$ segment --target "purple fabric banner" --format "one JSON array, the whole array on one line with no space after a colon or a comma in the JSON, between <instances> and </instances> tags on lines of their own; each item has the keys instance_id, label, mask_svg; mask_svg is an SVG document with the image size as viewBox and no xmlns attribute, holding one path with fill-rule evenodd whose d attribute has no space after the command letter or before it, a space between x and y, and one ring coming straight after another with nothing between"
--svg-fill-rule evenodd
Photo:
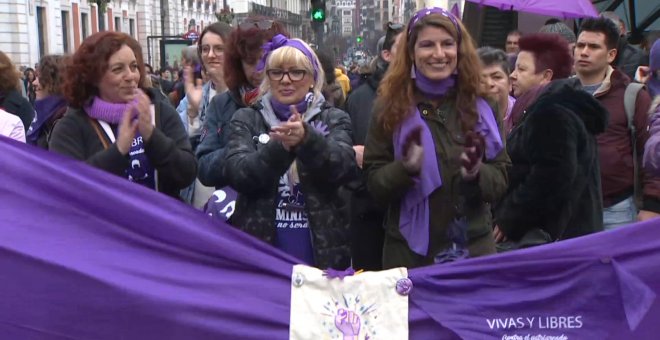
<instances>
[{"instance_id":1,"label":"purple fabric banner","mask_svg":"<svg viewBox=\"0 0 660 340\"><path fill-rule=\"evenodd\" d=\"M291 269L297 260L182 203L121 178L36 148L0 137L0 203L0 338L13 339L280 339L288 338ZM576 239L521 251L410 270L409 274L413 284L409 306L410 339L654 339L660 331L660 265L660 219Z\"/></svg>"}]
</instances>

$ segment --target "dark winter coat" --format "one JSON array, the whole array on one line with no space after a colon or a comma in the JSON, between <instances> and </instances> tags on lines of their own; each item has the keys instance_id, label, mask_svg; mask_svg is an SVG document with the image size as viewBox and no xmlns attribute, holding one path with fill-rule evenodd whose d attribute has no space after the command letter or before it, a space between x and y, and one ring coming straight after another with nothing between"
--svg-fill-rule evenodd
<instances>
[{"instance_id":1,"label":"dark winter coat","mask_svg":"<svg viewBox=\"0 0 660 340\"><path fill-rule=\"evenodd\" d=\"M278 124L267 99L263 98L261 102L252 107L239 109L231 120L224 175L239 194L230 224L268 243L276 244L275 215L279 181L295 160L302 189L305 196L305 205L314 251L315 267L343 269L350 265L349 226L346 216L341 213L346 203L338 194L339 187L352 179L356 170L355 154L352 148L352 136L350 118L346 113L323 102L312 108L304 115L306 136L301 144L292 152L286 151L281 143L273 140L263 143L259 142L259 136L270 133L271 126ZM309 124L320 122L328 126L329 134L325 137Z\"/></svg>"},{"instance_id":2,"label":"dark winter coat","mask_svg":"<svg viewBox=\"0 0 660 340\"><path fill-rule=\"evenodd\" d=\"M346 102L346 110L349 114L353 125L354 137L354 145L364 145L368 131L374 104L377 96L377 90L380 82L384 76L387 69L387 64L383 61L379 60L375 71L362 85L352 91Z\"/></svg>"},{"instance_id":3,"label":"dark winter coat","mask_svg":"<svg viewBox=\"0 0 660 340\"><path fill-rule=\"evenodd\" d=\"M223 168L225 164L227 146L229 139L229 124L235 112L239 109L245 107L242 101L237 94L227 90L226 92L215 96L211 101L207 108L206 119L201 134L201 141L197 148L196 155L198 162L198 177L201 183L207 186L212 186L217 188L221 188L227 185L227 180L223 174Z\"/></svg>"},{"instance_id":4,"label":"dark winter coat","mask_svg":"<svg viewBox=\"0 0 660 340\"><path fill-rule=\"evenodd\" d=\"M547 86L539 98L526 111L517 127L513 129L507 140L507 149L513 164L509 172L509 190L497 208L496 223L508 239L518 240L528 231L534 228L541 228L555 239L567 239L603 230L602 205L598 151L596 135L604 131L608 123L608 111L588 93L569 86L566 81L556 81Z\"/></svg>"},{"instance_id":5,"label":"dark winter coat","mask_svg":"<svg viewBox=\"0 0 660 340\"><path fill-rule=\"evenodd\" d=\"M434 141L438 164L442 179L442 186L429 196L430 217L428 256L423 257L412 251L401 234L399 222L401 198L414 184L414 179L405 169L401 160L394 160L393 134L386 132L373 115L365 146L364 159L364 168L367 178L368 189L374 199L388 208L385 218L386 233L383 254L383 268L392 268L401 266L416 267L433 264L436 255L449 249L452 245L448 233L450 223L461 216L465 216L468 224L467 236L469 255L473 257L495 253L495 246L492 230L492 218L490 204L497 201L506 192L507 182L506 168L511 163L504 149L493 160L485 160L480 169L478 180L467 182L463 181L460 170L461 165L460 156L464 150L465 140L456 106L456 100L454 96L449 98L436 110L428 109L422 106L420 112L430 131ZM462 200L464 206L460 213L456 208Z\"/></svg>"},{"instance_id":6,"label":"dark winter coat","mask_svg":"<svg viewBox=\"0 0 660 340\"><path fill-rule=\"evenodd\" d=\"M22 122L26 132L30 126L35 115L35 112L32 105L26 98L22 96L20 92L16 90L12 90L5 93L0 93L0 108L6 111L19 117Z\"/></svg>"},{"instance_id":7,"label":"dark winter coat","mask_svg":"<svg viewBox=\"0 0 660 340\"><path fill-rule=\"evenodd\" d=\"M377 205L367 191L366 178L361 176L347 186L352 191L350 209L352 241L352 255L354 268L369 270L382 270L382 254L385 231L383 225L385 210L382 206ZM377 95L377 89L387 69L387 63L383 60L378 60L376 70L362 85L352 91L346 103L346 110L350 114L354 136L354 145L364 145L368 131L374 105Z\"/></svg>"},{"instance_id":8,"label":"dark winter coat","mask_svg":"<svg viewBox=\"0 0 660 340\"><path fill-rule=\"evenodd\" d=\"M155 100L156 112L155 128L150 140L145 143L145 152L152 165L158 172L158 185L159 191L179 200L179 191L189 185L194 181L196 173L196 161L187 135L176 111L169 103ZM88 116L82 109L70 108L54 127L49 144L49 150L86 162L91 165L122 177L126 176L125 171L130 165L130 158L126 155L122 155L115 144L106 139L110 147L105 149Z\"/></svg>"}]
</instances>

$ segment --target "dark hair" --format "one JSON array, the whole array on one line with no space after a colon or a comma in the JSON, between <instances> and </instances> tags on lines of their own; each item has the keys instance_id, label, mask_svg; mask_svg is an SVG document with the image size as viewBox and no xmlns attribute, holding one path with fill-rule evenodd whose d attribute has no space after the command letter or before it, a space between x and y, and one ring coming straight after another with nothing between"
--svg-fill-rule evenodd
<instances>
[{"instance_id":1,"label":"dark hair","mask_svg":"<svg viewBox=\"0 0 660 340\"><path fill-rule=\"evenodd\" d=\"M405 26L401 26L401 27L397 29L391 28L392 25L388 25L388 27L386 31L385 39L383 43L382 50L391 50L392 47L398 35L403 32Z\"/></svg>"},{"instance_id":2,"label":"dark hair","mask_svg":"<svg viewBox=\"0 0 660 340\"><path fill-rule=\"evenodd\" d=\"M603 17L599 17L597 18L589 18L584 20L581 25L580 29L580 33L585 31L592 32L603 33L605 37L605 44L609 50L618 48L620 34L619 33L619 29L613 21L607 18Z\"/></svg>"},{"instance_id":3,"label":"dark hair","mask_svg":"<svg viewBox=\"0 0 660 340\"><path fill-rule=\"evenodd\" d=\"M556 18L551 18L547 20L546 20L544 24L545 25L550 25L555 24L560 22L562 21Z\"/></svg>"},{"instance_id":4,"label":"dark hair","mask_svg":"<svg viewBox=\"0 0 660 340\"><path fill-rule=\"evenodd\" d=\"M215 34L221 37L224 43L226 44L229 35L231 31L231 26L224 22L216 22L204 28L199 37L197 41L197 48L198 56L202 61L202 44L203 38L206 34L210 32Z\"/></svg>"},{"instance_id":5,"label":"dark hair","mask_svg":"<svg viewBox=\"0 0 660 340\"><path fill-rule=\"evenodd\" d=\"M477 49L477 53L482 63L485 67L489 67L495 65L500 66L505 74L508 76L511 72L509 62L509 58L503 50L494 48L489 46L485 46Z\"/></svg>"},{"instance_id":6,"label":"dark hair","mask_svg":"<svg viewBox=\"0 0 660 340\"><path fill-rule=\"evenodd\" d=\"M557 34L539 33L524 35L519 41L520 51L525 51L533 54L536 74L548 68L553 71L553 80L567 78L571 75L573 60L569 48L567 40Z\"/></svg>"},{"instance_id":7,"label":"dark hair","mask_svg":"<svg viewBox=\"0 0 660 340\"><path fill-rule=\"evenodd\" d=\"M62 93L61 86L62 77L66 68L66 64L71 57L67 55L48 55L43 57L40 61L37 73L38 75L40 87L45 89L50 94L56 94L58 95Z\"/></svg>"},{"instance_id":8,"label":"dark hair","mask_svg":"<svg viewBox=\"0 0 660 340\"><path fill-rule=\"evenodd\" d=\"M315 52L321 64L321 68L323 69L325 76L325 83L330 84L334 83L336 79L335 72L334 62L332 56L328 53L317 49L313 51Z\"/></svg>"},{"instance_id":9,"label":"dark hair","mask_svg":"<svg viewBox=\"0 0 660 340\"><path fill-rule=\"evenodd\" d=\"M153 73L153 68L150 64L146 63L145 64L145 72L147 68L149 69L148 73L151 74Z\"/></svg>"},{"instance_id":10,"label":"dark hair","mask_svg":"<svg viewBox=\"0 0 660 340\"><path fill-rule=\"evenodd\" d=\"M522 32L516 29L516 30L509 31L507 34L507 37L511 35L516 35L521 36L523 35Z\"/></svg>"},{"instance_id":11,"label":"dark hair","mask_svg":"<svg viewBox=\"0 0 660 340\"><path fill-rule=\"evenodd\" d=\"M139 87L144 89L145 74L143 58L141 47L137 41L125 33L110 31L103 31L93 34L85 39L67 64L62 87L62 91L70 106L77 108L82 107L87 100L94 96L98 95L99 91L97 85L99 81L104 75L108 68L108 61L110 57L124 46L128 46L133 52L136 58L140 75Z\"/></svg>"},{"instance_id":12,"label":"dark hair","mask_svg":"<svg viewBox=\"0 0 660 340\"><path fill-rule=\"evenodd\" d=\"M4 52L0 51L0 93L4 93L18 89L20 76L20 73L10 59Z\"/></svg>"},{"instance_id":13,"label":"dark hair","mask_svg":"<svg viewBox=\"0 0 660 340\"><path fill-rule=\"evenodd\" d=\"M260 29L256 24L251 28L246 30L239 27L231 31L226 41L226 47L224 57L224 78L228 89L235 92L242 86L247 85L248 81L242 67L242 60L248 64L254 64L261 58L262 50L262 45L273 38L276 34L281 34L289 37L289 34L281 23L273 20L269 29ZM264 17L253 16L248 18L243 22L254 22L267 21Z\"/></svg>"}]
</instances>

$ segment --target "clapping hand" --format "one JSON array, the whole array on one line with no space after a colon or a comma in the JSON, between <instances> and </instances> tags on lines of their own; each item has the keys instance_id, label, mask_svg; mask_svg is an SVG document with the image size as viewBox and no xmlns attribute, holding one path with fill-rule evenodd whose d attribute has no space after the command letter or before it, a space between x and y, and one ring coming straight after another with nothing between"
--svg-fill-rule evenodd
<instances>
[{"instance_id":1,"label":"clapping hand","mask_svg":"<svg viewBox=\"0 0 660 340\"><path fill-rule=\"evenodd\" d=\"M461 170L462 178L467 181L471 181L477 178L478 176L484 154L485 144L484 138L479 134L472 131L466 132L464 150L460 157L462 163Z\"/></svg>"},{"instance_id":2,"label":"clapping hand","mask_svg":"<svg viewBox=\"0 0 660 340\"><path fill-rule=\"evenodd\" d=\"M281 142L286 150L290 151L302 142L306 133L301 114L297 110L293 104L290 108L292 113L288 121L280 125L271 128L270 137L273 139Z\"/></svg>"},{"instance_id":3,"label":"clapping hand","mask_svg":"<svg viewBox=\"0 0 660 340\"><path fill-rule=\"evenodd\" d=\"M403 147L403 165L406 170L409 174L414 176L420 174L424 153L423 148L421 144L421 134L422 130L421 126L414 129L406 136Z\"/></svg>"}]
</instances>

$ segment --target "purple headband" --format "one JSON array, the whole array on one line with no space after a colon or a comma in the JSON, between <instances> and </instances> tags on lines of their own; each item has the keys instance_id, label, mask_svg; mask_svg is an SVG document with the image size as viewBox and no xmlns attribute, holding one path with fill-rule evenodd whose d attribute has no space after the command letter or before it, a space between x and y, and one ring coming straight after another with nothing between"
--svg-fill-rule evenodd
<instances>
[{"instance_id":1,"label":"purple headband","mask_svg":"<svg viewBox=\"0 0 660 340\"><path fill-rule=\"evenodd\" d=\"M263 55L256 68L256 72L261 72L265 70L267 59L270 54L277 49L286 46L292 47L297 49L300 51L308 58L314 69L314 78L316 81L319 67L316 62L312 52L308 49L299 41L291 39L287 39L283 34L277 34L272 38L270 42L265 43L262 47L263 51Z\"/></svg>"},{"instance_id":2,"label":"purple headband","mask_svg":"<svg viewBox=\"0 0 660 340\"><path fill-rule=\"evenodd\" d=\"M448 11L442 8L438 7L430 7L419 10L410 20L408 27L408 37L409 37L415 24L420 20L425 17L431 14L440 14L450 19L454 26L457 32L458 39L458 44L462 43L461 42L462 36L459 24L456 17Z\"/></svg>"}]
</instances>

